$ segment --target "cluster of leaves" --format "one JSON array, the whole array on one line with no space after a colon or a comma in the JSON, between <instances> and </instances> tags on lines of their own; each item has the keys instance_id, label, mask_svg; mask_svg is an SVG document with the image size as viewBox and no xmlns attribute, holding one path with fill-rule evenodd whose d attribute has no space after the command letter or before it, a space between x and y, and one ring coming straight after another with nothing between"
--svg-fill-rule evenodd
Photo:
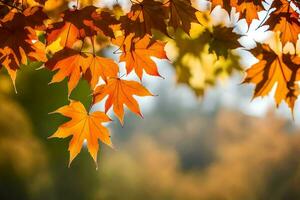
<instances>
[{"instance_id":1,"label":"cluster of leaves","mask_svg":"<svg viewBox=\"0 0 300 200\"><path fill-rule=\"evenodd\" d=\"M51 137L65 138L72 135L69 147L70 155L70 163L79 153L86 139L89 152L96 162L99 145L98 140L112 147L109 131L102 123L112 121L106 114L111 108L122 125L124 120L124 108L125 104L132 112L142 116L139 105L134 96L154 96L141 84L144 74L160 77L156 63L151 58L155 57L161 59L167 59L166 53L164 49L166 43L153 37L153 31L157 30L170 37L167 27L181 28L188 33L192 22L199 23L194 14L198 11L192 6L190 1L172 0L165 2L160 2L152 0L132 1L131 11L120 16L109 10L100 8L90 5L80 8L78 5L67 9L61 13L59 19L50 19L44 9L45 1L37 1L31 4L16 0L10 1L1 0L0 43L0 57L1 65L7 70L15 86L17 71L29 63L35 61L44 63L45 68L55 71L51 83L61 82L64 78L68 80L68 93L69 97L81 78L89 83L93 98L92 106L99 102L105 102L105 112L97 111L91 113L78 101L70 100L70 104L59 108L56 112L72 119L58 128L58 129ZM117 47L120 53L119 62L124 62L126 66L126 74L134 72L141 81L125 80L119 76L119 65L112 59L99 56L99 38ZM59 50L53 52L51 46L59 44Z\"/></svg>"},{"instance_id":2,"label":"cluster of leaves","mask_svg":"<svg viewBox=\"0 0 300 200\"><path fill-rule=\"evenodd\" d=\"M212 0L212 6L213 8L219 5L230 13L233 7L240 13L239 18L241 19L245 19L249 26L253 20L258 19L258 12L265 10L264 4L268 7L267 11L267 15L259 26L267 25L269 30L274 32L278 37L278 41L272 43L268 42L263 44L257 44L255 48L250 50L250 51L259 61L246 71L247 75L244 81L246 83L252 83L256 84L254 93L254 97L265 96L269 94L276 84L275 92L274 96L277 106L283 101L287 103L289 107L293 110L295 102L299 94L298 84L297 83L300 79L298 70L300 66L299 57L295 51L300 31L299 11L300 5L298 0L276 0L269 2L261 0L251 1L246 1L234 0L228 1ZM284 51L284 47L288 45L288 43L293 45L294 51L290 50Z\"/></svg>"},{"instance_id":3,"label":"cluster of leaves","mask_svg":"<svg viewBox=\"0 0 300 200\"><path fill-rule=\"evenodd\" d=\"M83 143L87 140L87 148L96 163L99 146L98 140L112 147L108 129L102 123L112 121L106 114L111 108L122 125L124 121L124 105L136 114L142 116L139 105L134 96L154 96L141 84L145 74L157 77L161 76L155 63L152 58L168 59L165 50L166 41L174 41L179 50L179 56L174 61L180 82L191 84L191 74L200 73L201 81L195 89L197 94L202 95L206 84L213 84L211 77L203 75L208 73L215 74L223 70L230 73L234 69L240 70L237 59L231 51L241 46L238 41L240 36L233 32L234 28L229 28L222 25L211 26L202 18L210 16L196 8L191 0L130 0L131 7L129 12L119 12L105 8L99 8L93 5L79 6L79 0L76 5L61 12L59 17L51 17L45 8L48 1L38 0L31 2L16 0L0 0L0 65L6 69L15 85L17 71L31 62L35 61L43 63L46 68L55 72L51 83L62 82L64 78L68 80L68 98L81 79L86 80L89 84L93 99L90 107L100 102L104 102L106 110L91 112L86 109L81 102L70 100L70 104L60 108L56 112L72 119L58 128L51 137L65 138L72 136L69 146L70 156L70 164L81 150ZM284 100L292 109L298 94L298 88L296 83L298 79L299 59L296 55L282 53L282 47L277 52L267 44L263 44L250 51L260 60L248 70L245 82L256 83L255 96L263 96L269 93L275 84L278 84L275 94L277 104ZM275 32L279 31L280 39L283 45L290 43L296 44L300 30L298 8L300 8L299 2L294 0L277 0L272 2L269 10L272 14L262 23L269 25L269 29ZM240 19L245 19L248 24L258 18L258 12L265 9L263 0L250 1L246 0L210 0L212 8L219 5L229 12L234 7L239 14ZM119 61L104 57L99 54L102 48L108 45L117 46L117 51L112 53L119 53ZM119 63L125 63L126 75L134 72L140 81L124 79L120 72ZM192 65L199 65L199 61L194 61L196 57L203 58L200 65L206 69L201 71L188 67ZM202 27L196 34L192 34L192 26ZM181 68L186 68L188 72L180 74ZM183 56L182 50L188 51L189 56ZM59 46L54 51L52 46ZM157 38L155 33L159 33Z\"/></svg>"},{"instance_id":4,"label":"cluster of leaves","mask_svg":"<svg viewBox=\"0 0 300 200\"><path fill-rule=\"evenodd\" d=\"M172 50L173 48L173 54L169 53L169 56L172 61L176 71L177 78L177 82L188 85L194 92L198 96L203 96L208 87L213 86L221 79L226 78L234 72L242 71L239 61L240 58L234 50L240 47L238 40L241 36L234 32L232 27L227 27L220 23L214 24L209 12L203 12L195 14L201 24L192 24L189 36L181 31L177 31L174 39L169 39L169 45Z\"/></svg>"}]
</instances>

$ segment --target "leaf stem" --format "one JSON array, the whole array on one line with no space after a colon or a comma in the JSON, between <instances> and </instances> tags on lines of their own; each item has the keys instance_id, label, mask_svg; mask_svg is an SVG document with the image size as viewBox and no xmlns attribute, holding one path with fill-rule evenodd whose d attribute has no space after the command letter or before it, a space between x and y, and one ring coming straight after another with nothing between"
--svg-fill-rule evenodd
<instances>
[{"instance_id":1,"label":"leaf stem","mask_svg":"<svg viewBox=\"0 0 300 200\"><path fill-rule=\"evenodd\" d=\"M95 57L95 50L94 37L92 35L90 38L92 46L93 54Z\"/></svg>"}]
</instances>

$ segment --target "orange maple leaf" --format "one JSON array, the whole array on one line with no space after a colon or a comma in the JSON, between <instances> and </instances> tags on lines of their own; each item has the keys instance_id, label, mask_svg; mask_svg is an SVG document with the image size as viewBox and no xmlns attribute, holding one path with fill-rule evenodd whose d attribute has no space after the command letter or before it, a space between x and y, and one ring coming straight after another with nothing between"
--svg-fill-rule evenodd
<instances>
[{"instance_id":1,"label":"orange maple leaf","mask_svg":"<svg viewBox=\"0 0 300 200\"><path fill-rule=\"evenodd\" d=\"M83 39L88 36L92 36L96 34L96 32L91 29L90 24L89 22L93 20L92 15L96 10L97 8L93 6L88 6L81 9L77 9L77 8L69 10L70 9L66 10L62 13L62 21L51 24L48 29L46 39L47 39L47 43L50 44L55 41L59 38L61 39L60 42L61 46L71 48L76 41L82 39Z\"/></svg>"},{"instance_id":2,"label":"orange maple leaf","mask_svg":"<svg viewBox=\"0 0 300 200\"><path fill-rule=\"evenodd\" d=\"M21 65L26 65L28 60L26 59L28 58L32 61L39 61L43 62L47 61L44 44L39 41L34 29L42 29L43 25L43 21L45 16L40 14L40 8L35 7L27 9L22 13L11 10L4 18L0 20L0 61L7 70L14 84L15 84L16 74Z\"/></svg>"},{"instance_id":3,"label":"orange maple leaf","mask_svg":"<svg viewBox=\"0 0 300 200\"><path fill-rule=\"evenodd\" d=\"M263 4L263 0L250 0L252 1L246 0L212 0L212 8L217 7L215 6L219 5L223 8L229 13L231 12L232 7L235 7L237 12L241 13L240 14L239 17L240 19L245 18L248 25L250 25L253 19L258 19L258 12L263 10L264 9Z\"/></svg>"},{"instance_id":4,"label":"orange maple leaf","mask_svg":"<svg viewBox=\"0 0 300 200\"><path fill-rule=\"evenodd\" d=\"M122 80L119 78L109 78L107 84L100 85L95 89L94 96L94 103L97 103L103 100L107 95L108 97L105 103L105 113L107 113L109 109L113 106L114 112L123 125L124 119L124 104L133 112L141 116L142 117L138 102L134 99L133 95L144 97L142 96L153 96L147 89L138 82L134 81Z\"/></svg>"},{"instance_id":5,"label":"orange maple leaf","mask_svg":"<svg viewBox=\"0 0 300 200\"><path fill-rule=\"evenodd\" d=\"M200 12L195 8L193 7L190 0L168 0L166 5L170 14L169 25L172 26L176 31L180 26L188 35L191 28L191 23L199 23L199 22L196 16L196 12Z\"/></svg>"},{"instance_id":6,"label":"orange maple leaf","mask_svg":"<svg viewBox=\"0 0 300 200\"><path fill-rule=\"evenodd\" d=\"M64 48L64 49L60 51L55 53L52 58L48 60L45 64L46 67L51 70L54 71L58 70L56 74L53 77L51 83L59 82L63 80L67 77L69 78L68 83L68 91L69 97L73 90L77 85L83 74L90 84L92 89L94 89L99 80L100 76L105 82L108 77L116 77L118 72L118 66L112 59L100 57L93 54L88 53L84 53L73 49L68 48Z\"/></svg>"},{"instance_id":7,"label":"orange maple leaf","mask_svg":"<svg viewBox=\"0 0 300 200\"><path fill-rule=\"evenodd\" d=\"M143 75L143 70L148 74L154 76L160 76L157 67L156 63L150 58L153 57L164 59L168 59L165 52L164 48L166 43L156 40L152 40L148 34L142 38L134 38L134 34L131 34L125 38L124 36L119 37L116 39L112 40L113 44L119 46L122 53L120 57L120 62L126 62L126 70L128 75L133 69L138 76L141 80Z\"/></svg>"},{"instance_id":8,"label":"orange maple leaf","mask_svg":"<svg viewBox=\"0 0 300 200\"><path fill-rule=\"evenodd\" d=\"M100 123L108 122L112 121L107 115L102 112L97 111L92 113L88 113L85 108L79 101L73 101L68 105L60 108L53 113L59 113L67 117L71 118L71 120L60 126L56 132L48 138L66 138L72 135L72 138L69 144L69 149L68 149L70 153L69 166L74 159L80 152L83 144L86 139L87 142L87 147L90 154L97 165L97 154L99 147L98 140L111 147L112 147L112 143L110 137L109 130Z\"/></svg>"},{"instance_id":9,"label":"orange maple leaf","mask_svg":"<svg viewBox=\"0 0 300 200\"><path fill-rule=\"evenodd\" d=\"M167 14L164 9L164 7L163 3L153 0L145 0L141 1L141 2L137 0L137 3L132 4L131 11L126 15L121 17L120 19L121 23L121 27L125 32L126 36L132 33L135 33L135 36L139 37L143 37L144 35L148 34L152 35L152 29L154 29L158 30L167 35L168 35L166 22L164 21L168 19Z\"/></svg>"},{"instance_id":10,"label":"orange maple leaf","mask_svg":"<svg viewBox=\"0 0 300 200\"><path fill-rule=\"evenodd\" d=\"M113 59L107 58L102 57L93 55L94 54L89 54L86 62L90 64L87 65L89 66L88 69L85 74L85 78L89 81L90 84L92 89L94 89L98 83L99 81L99 77L101 77L103 81L107 82L107 79L111 77L117 77L119 70L118 66Z\"/></svg>"},{"instance_id":11,"label":"orange maple leaf","mask_svg":"<svg viewBox=\"0 0 300 200\"><path fill-rule=\"evenodd\" d=\"M270 26L270 30L277 32L276 31L282 32L281 33L281 40L284 46L287 42L293 42L291 43L296 44L300 30L299 14L295 11L291 5L291 2L286 0L278 0L273 2L271 6L271 7L276 9L275 11L271 13L269 18L268 19L264 24Z\"/></svg>"},{"instance_id":12,"label":"orange maple leaf","mask_svg":"<svg viewBox=\"0 0 300 200\"><path fill-rule=\"evenodd\" d=\"M289 54L285 54L276 52L267 45L263 44L258 46L254 49L251 52L256 56L259 61L246 71L247 75L244 81L246 83L252 83L256 84L254 95L254 97L265 96L269 94L277 82L277 85L274 96L277 106L283 101L287 103L291 110L293 110L295 102L299 93L298 85L296 83L299 79L298 71L300 66L299 59L295 56Z\"/></svg>"}]
</instances>

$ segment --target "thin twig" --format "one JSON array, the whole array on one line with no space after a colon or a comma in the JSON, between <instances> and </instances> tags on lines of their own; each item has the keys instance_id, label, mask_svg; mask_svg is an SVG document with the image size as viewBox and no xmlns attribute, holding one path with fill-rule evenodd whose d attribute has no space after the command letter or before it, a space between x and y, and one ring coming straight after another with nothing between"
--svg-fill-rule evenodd
<instances>
[{"instance_id":1,"label":"thin twig","mask_svg":"<svg viewBox=\"0 0 300 200\"><path fill-rule=\"evenodd\" d=\"M271 9L272 9L272 7L271 5L267 11L266 15L265 16L259 25L255 30L258 30L265 22L269 14Z\"/></svg>"}]
</instances>

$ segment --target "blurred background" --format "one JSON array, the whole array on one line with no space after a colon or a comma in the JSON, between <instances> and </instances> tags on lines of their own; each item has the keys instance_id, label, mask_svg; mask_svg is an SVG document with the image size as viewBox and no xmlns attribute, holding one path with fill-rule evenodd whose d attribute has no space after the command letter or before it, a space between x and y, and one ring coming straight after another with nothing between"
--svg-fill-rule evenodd
<instances>
[{"instance_id":1,"label":"blurred background","mask_svg":"<svg viewBox=\"0 0 300 200\"><path fill-rule=\"evenodd\" d=\"M58 115L47 114L67 102L66 83L48 86L51 75L47 70L30 70L22 72L17 96L13 90L8 77L1 75L0 118L0 200L21 199L27 200L50 199L77 200L88 199L94 200L115 199L183 199L223 200L284 199L295 200L300 198L300 140L299 129L296 123L284 117L273 108L261 115L260 105L255 117L253 107L250 113L248 108L260 103L251 102L251 87L238 85L240 75L212 90L200 102L188 87L175 84L173 68L167 65L160 65L166 80L155 80L153 84L147 83L151 90L159 96L149 100L141 101L145 119L139 118L128 112L123 129L116 120L109 126L116 150L101 146L98 160L99 164L98 171L85 148L75 160L70 168L68 168L68 140L47 139L61 123L67 120ZM75 92L76 99L86 95L87 84L82 82Z\"/></svg>"},{"instance_id":2,"label":"blurred background","mask_svg":"<svg viewBox=\"0 0 300 200\"><path fill-rule=\"evenodd\" d=\"M123 199L138 200L143 199L158 200L300 200L300 135L298 103L295 110L295 122L284 104L277 111L270 97L251 101L253 86L241 85L244 75L241 70L254 60L241 51L236 55L241 56L238 63L234 55L214 69L212 65L195 65L196 61L191 63L202 71L207 77L200 77L206 88L204 96L203 84L196 89L190 80L195 78L183 76L180 65L171 66L167 61L157 61L161 74L165 79L146 77L144 84L158 97L139 98L145 119L139 118L128 111L123 128L116 119L109 125L115 150L102 145L98 157L99 166L97 170L85 147L73 162L71 168L67 168L69 156L67 149L69 140L47 139L59 125L68 120L56 114L52 115L47 114L68 102L66 82L48 85L52 74L45 69L35 70L40 67L38 63L32 63L19 74L17 81L17 95L7 75L3 72L0 77L0 200L119 200ZM73 99L81 100L88 106L90 93L87 83L82 81L72 95ZM170 52L177 55L174 62L179 64L178 53ZM174 43L167 47L175 52ZM210 67L213 71L205 71L204 66ZM186 50L193 51L193 47L185 46ZM195 73L189 75L194 76L200 70L191 70ZM224 79L224 74L230 74L229 78ZM205 61L198 56L200 63ZM248 31L250 38L253 32ZM101 104L94 109L101 108ZM178 41L177 46L181 45Z\"/></svg>"}]
</instances>

